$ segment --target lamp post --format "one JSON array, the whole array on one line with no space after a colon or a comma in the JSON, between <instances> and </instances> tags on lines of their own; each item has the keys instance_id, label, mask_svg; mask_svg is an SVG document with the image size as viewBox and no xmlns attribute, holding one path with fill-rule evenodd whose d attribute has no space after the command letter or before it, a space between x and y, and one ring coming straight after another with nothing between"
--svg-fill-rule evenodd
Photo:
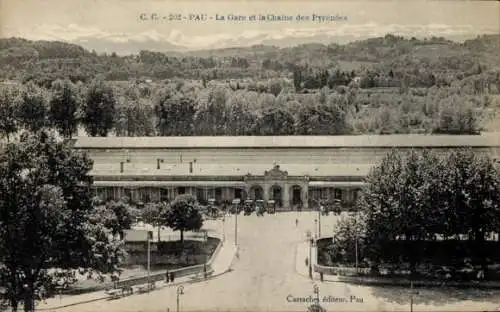
<instances>
[{"instance_id":1,"label":"lamp post","mask_svg":"<svg viewBox=\"0 0 500 312\"><path fill-rule=\"evenodd\" d=\"M184 291L184 287L182 285L177 288L177 310L175 311L179 312L180 310L180 295L183 295L184 294L183 289Z\"/></svg>"},{"instance_id":2,"label":"lamp post","mask_svg":"<svg viewBox=\"0 0 500 312\"><path fill-rule=\"evenodd\" d=\"M316 229L315 233L316 237L314 238L318 238L318 219L316 219L314 220L315 224L315 231Z\"/></svg>"},{"instance_id":3,"label":"lamp post","mask_svg":"<svg viewBox=\"0 0 500 312\"><path fill-rule=\"evenodd\" d=\"M313 286L313 293L316 294L316 303L319 307L319 301L320 303L319 296L319 285L318 287L315 283Z\"/></svg>"},{"instance_id":4,"label":"lamp post","mask_svg":"<svg viewBox=\"0 0 500 312\"><path fill-rule=\"evenodd\" d=\"M238 220L238 211L236 211L235 216L235 246L237 246L238 245L237 240L237 236Z\"/></svg>"},{"instance_id":5,"label":"lamp post","mask_svg":"<svg viewBox=\"0 0 500 312\"><path fill-rule=\"evenodd\" d=\"M233 199L232 204L232 205L236 207L235 218L235 246L237 246L237 228L238 224L237 222L238 218L237 217L239 213L239 205L241 200L239 199Z\"/></svg>"},{"instance_id":6,"label":"lamp post","mask_svg":"<svg viewBox=\"0 0 500 312\"><path fill-rule=\"evenodd\" d=\"M319 222L318 227L318 238L321 237L321 215L323 207L320 203L320 205L318 209L318 218Z\"/></svg>"},{"instance_id":7,"label":"lamp post","mask_svg":"<svg viewBox=\"0 0 500 312\"><path fill-rule=\"evenodd\" d=\"M225 216L223 216L222 223L223 236L222 243L223 245L225 241Z\"/></svg>"},{"instance_id":8,"label":"lamp post","mask_svg":"<svg viewBox=\"0 0 500 312\"><path fill-rule=\"evenodd\" d=\"M355 240L355 266L356 274L359 272L358 267L358 232L357 223L358 213L356 210L355 215L354 222Z\"/></svg>"},{"instance_id":9,"label":"lamp post","mask_svg":"<svg viewBox=\"0 0 500 312\"><path fill-rule=\"evenodd\" d=\"M150 283L150 271L151 257L151 253L150 242L152 238L153 234L153 232L152 231L148 231L147 236L147 275L148 291L149 289L151 284Z\"/></svg>"},{"instance_id":10,"label":"lamp post","mask_svg":"<svg viewBox=\"0 0 500 312\"><path fill-rule=\"evenodd\" d=\"M312 242L310 239L309 244L309 262L308 260L309 267L308 265L309 278L313 279L312 274L312 258L311 260L312 256Z\"/></svg>"}]
</instances>

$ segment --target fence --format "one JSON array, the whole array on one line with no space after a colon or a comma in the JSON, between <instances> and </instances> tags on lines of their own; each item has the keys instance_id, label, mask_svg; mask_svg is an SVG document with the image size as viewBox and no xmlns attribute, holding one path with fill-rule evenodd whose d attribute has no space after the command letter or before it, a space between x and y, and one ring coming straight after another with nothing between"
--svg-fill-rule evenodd
<instances>
[{"instance_id":1,"label":"fence","mask_svg":"<svg viewBox=\"0 0 500 312\"><path fill-rule=\"evenodd\" d=\"M176 269L167 271L170 273L173 273L175 278L186 277L184 276L200 274L204 272L205 267L208 273L213 270L212 265L222 246L222 239L217 246L210 259L204 264L197 265ZM148 276L133 278L118 281L114 283L114 288L119 288L137 285L146 284L148 283ZM166 270L165 272L152 274L149 277L149 282L156 282L166 280ZM213 238L221 239L217 237Z\"/></svg>"}]
</instances>

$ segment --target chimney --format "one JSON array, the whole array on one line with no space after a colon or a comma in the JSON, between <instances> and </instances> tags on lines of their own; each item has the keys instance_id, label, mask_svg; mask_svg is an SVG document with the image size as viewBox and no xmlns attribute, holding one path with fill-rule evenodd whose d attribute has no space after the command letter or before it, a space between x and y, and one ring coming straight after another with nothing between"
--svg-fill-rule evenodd
<instances>
[{"instance_id":1,"label":"chimney","mask_svg":"<svg viewBox=\"0 0 500 312\"><path fill-rule=\"evenodd\" d=\"M159 159L158 157L157 162L157 168L159 171L160 167L160 163L163 163L165 161L163 159Z\"/></svg>"}]
</instances>

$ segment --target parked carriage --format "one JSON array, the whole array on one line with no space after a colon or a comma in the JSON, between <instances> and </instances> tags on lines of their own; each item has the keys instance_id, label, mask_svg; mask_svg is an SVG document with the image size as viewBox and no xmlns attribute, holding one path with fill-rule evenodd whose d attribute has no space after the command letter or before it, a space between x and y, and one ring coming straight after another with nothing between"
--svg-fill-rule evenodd
<instances>
[{"instance_id":1,"label":"parked carriage","mask_svg":"<svg viewBox=\"0 0 500 312\"><path fill-rule=\"evenodd\" d=\"M219 210L217 206L215 204L215 199L211 198L212 199L208 199L208 203L207 212L208 216L212 218L217 218L219 214Z\"/></svg>"},{"instance_id":2,"label":"parked carriage","mask_svg":"<svg viewBox=\"0 0 500 312\"><path fill-rule=\"evenodd\" d=\"M254 201L250 199L246 199L248 200L245 200L243 210L245 215L247 215L251 214L254 210Z\"/></svg>"},{"instance_id":3,"label":"parked carriage","mask_svg":"<svg viewBox=\"0 0 500 312\"><path fill-rule=\"evenodd\" d=\"M274 214L276 211L276 206L277 204L275 200L268 200L267 205L267 213L270 214Z\"/></svg>"},{"instance_id":4,"label":"parked carriage","mask_svg":"<svg viewBox=\"0 0 500 312\"><path fill-rule=\"evenodd\" d=\"M255 210L258 216L262 216L265 211L265 204L263 200L256 200L255 203Z\"/></svg>"}]
</instances>

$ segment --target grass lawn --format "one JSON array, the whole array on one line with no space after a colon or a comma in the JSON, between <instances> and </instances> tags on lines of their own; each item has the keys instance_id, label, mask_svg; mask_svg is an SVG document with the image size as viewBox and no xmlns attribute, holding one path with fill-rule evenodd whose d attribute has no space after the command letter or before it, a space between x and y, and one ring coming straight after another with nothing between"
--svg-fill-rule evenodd
<instances>
[{"instance_id":1,"label":"grass lawn","mask_svg":"<svg viewBox=\"0 0 500 312\"><path fill-rule=\"evenodd\" d=\"M191 256L187 262L183 254L180 252L182 248L179 241L162 242L162 249L164 254L172 255L172 261L159 265L151 265L150 273L152 274L164 272L167 270L171 270L204 263L201 261L196 261L196 259L206 259L203 257L194 257L197 255L204 254L208 254L207 260L211 257L217 247L219 240L209 238L207 242L189 240L185 240L183 245L185 249L188 249ZM112 283L108 277L103 283L102 283L93 279L87 279L86 276L79 276L77 282L61 292L64 294L77 294L86 292L103 290ZM142 277L147 275L147 266L135 265L133 266L123 267L120 276L120 280L138 277Z\"/></svg>"}]
</instances>

